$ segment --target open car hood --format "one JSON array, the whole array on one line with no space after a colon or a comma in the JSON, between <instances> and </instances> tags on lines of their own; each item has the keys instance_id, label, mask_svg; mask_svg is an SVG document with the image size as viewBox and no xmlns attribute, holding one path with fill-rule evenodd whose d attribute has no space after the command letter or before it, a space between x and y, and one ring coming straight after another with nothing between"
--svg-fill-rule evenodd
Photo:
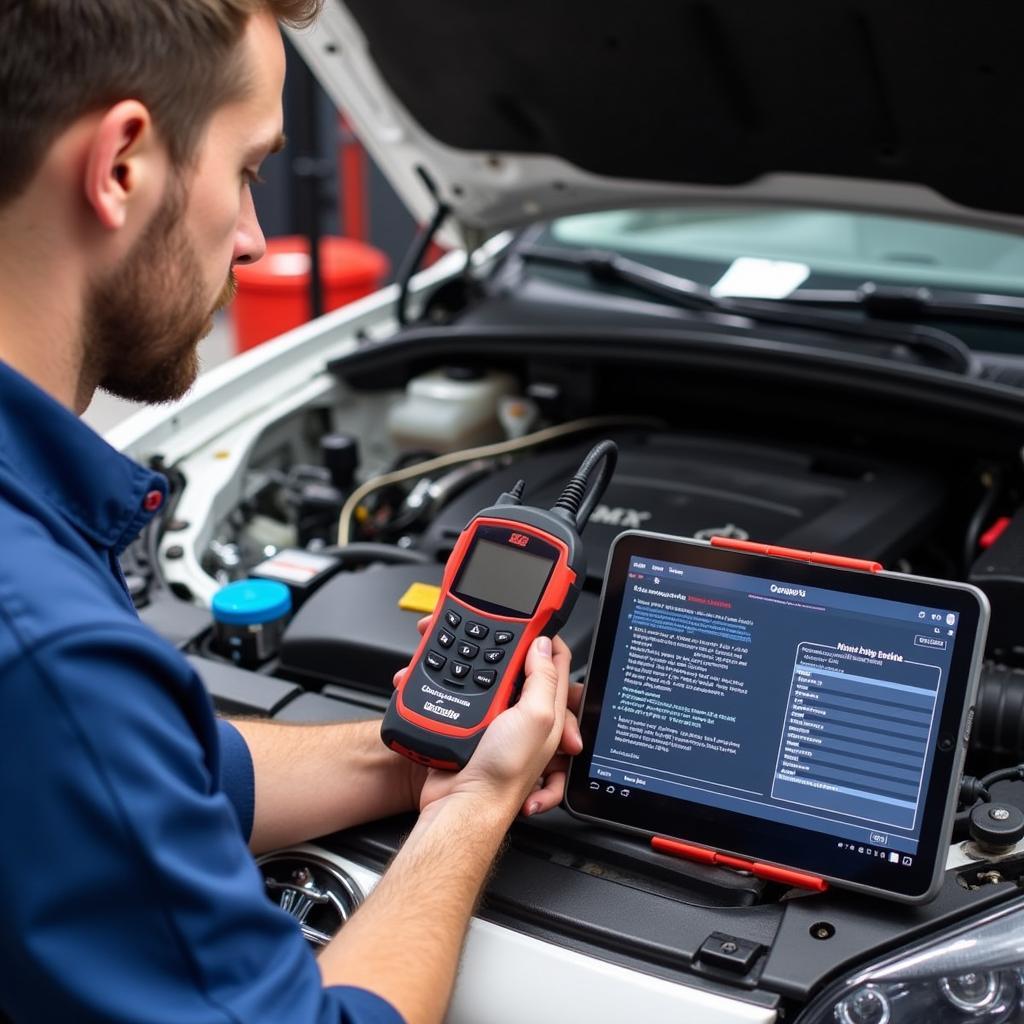
<instances>
[{"instance_id":1,"label":"open car hood","mask_svg":"<svg viewBox=\"0 0 1024 1024\"><path fill-rule=\"evenodd\" d=\"M424 0L400 5L373 0L331 0L315 28L292 34L297 47L417 219L424 222L443 201L471 245L503 229L555 215L621 206L694 203L825 206L923 217L1024 232L1024 195L1020 167L1024 74L1018 42L1024 35L1024 5L1000 0L965 8L923 0L854 0L840 5L814 0L767 4L760 0L681 0L486 3L470 0Z\"/></svg>"}]
</instances>

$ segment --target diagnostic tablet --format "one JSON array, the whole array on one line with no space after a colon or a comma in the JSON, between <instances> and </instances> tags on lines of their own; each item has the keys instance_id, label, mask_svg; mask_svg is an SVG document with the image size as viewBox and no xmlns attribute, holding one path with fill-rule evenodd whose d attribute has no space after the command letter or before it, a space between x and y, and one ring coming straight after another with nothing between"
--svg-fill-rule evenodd
<instances>
[{"instance_id":1,"label":"diagnostic tablet","mask_svg":"<svg viewBox=\"0 0 1024 1024\"><path fill-rule=\"evenodd\" d=\"M745 869L771 879L821 890L831 884L910 902L932 899L941 883L987 627L988 605L982 592L967 585L885 572L877 564L733 541L702 542L632 531L618 537L611 549L581 715L584 749L571 765L565 804L578 817L647 834L658 848L700 861Z\"/></svg>"}]
</instances>

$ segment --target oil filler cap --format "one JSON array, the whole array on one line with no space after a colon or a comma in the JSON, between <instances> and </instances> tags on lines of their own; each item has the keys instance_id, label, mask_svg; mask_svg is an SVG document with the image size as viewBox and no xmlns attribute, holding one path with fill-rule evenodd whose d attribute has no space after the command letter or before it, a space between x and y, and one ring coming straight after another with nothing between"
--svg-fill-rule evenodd
<instances>
[{"instance_id":1,"label":"oil filler cap","mask_svg":"<svg viewBox=\"0 0 1024 1024\"><path fill-rule=\"evenodd\" d=\"M1013 805L998 803L982 803L971 810L969 828L971 837L978 848L984 853L1001 854L1013 848L1024 836L1024 813Z\"/></svg>"}]
</instances>

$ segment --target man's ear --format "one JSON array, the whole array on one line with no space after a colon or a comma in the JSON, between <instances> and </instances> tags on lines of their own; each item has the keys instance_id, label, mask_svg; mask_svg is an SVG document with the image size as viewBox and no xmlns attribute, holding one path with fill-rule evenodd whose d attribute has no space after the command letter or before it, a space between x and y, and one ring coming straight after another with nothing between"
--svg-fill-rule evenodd
<instances>
[{"instance_id":1,"label":"man's ear","mask_svg":"<svg viewBox=\"0 0 1024 1024\"><path fill-rule=\"evenodd\" d=\"M126 225L132 206L146 205L147 196L162 196L166 174L167 155L157 135L147 106L135 100L125 100L108 109L93 132L87 152L84 185L85 197L102 227L109 230L116 230Z\"/></svg>"}]
</instances>

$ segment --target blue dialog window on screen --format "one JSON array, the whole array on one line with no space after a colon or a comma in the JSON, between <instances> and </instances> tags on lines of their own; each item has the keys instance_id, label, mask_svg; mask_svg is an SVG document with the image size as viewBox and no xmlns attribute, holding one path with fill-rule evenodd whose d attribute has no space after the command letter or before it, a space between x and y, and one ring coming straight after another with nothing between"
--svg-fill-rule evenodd
<instances>
[{"instance_id":1,"label":"blue dialog window on screen","mask_svg":"<svg viewBox=\"0 0 1024 1024\"><path fill-rule=\"evenodd\" d=\"M915 854L936 730L959 618L954 612L636 557L631 559L590 773L593 778Z\"/></svg>"}]
</instances>

